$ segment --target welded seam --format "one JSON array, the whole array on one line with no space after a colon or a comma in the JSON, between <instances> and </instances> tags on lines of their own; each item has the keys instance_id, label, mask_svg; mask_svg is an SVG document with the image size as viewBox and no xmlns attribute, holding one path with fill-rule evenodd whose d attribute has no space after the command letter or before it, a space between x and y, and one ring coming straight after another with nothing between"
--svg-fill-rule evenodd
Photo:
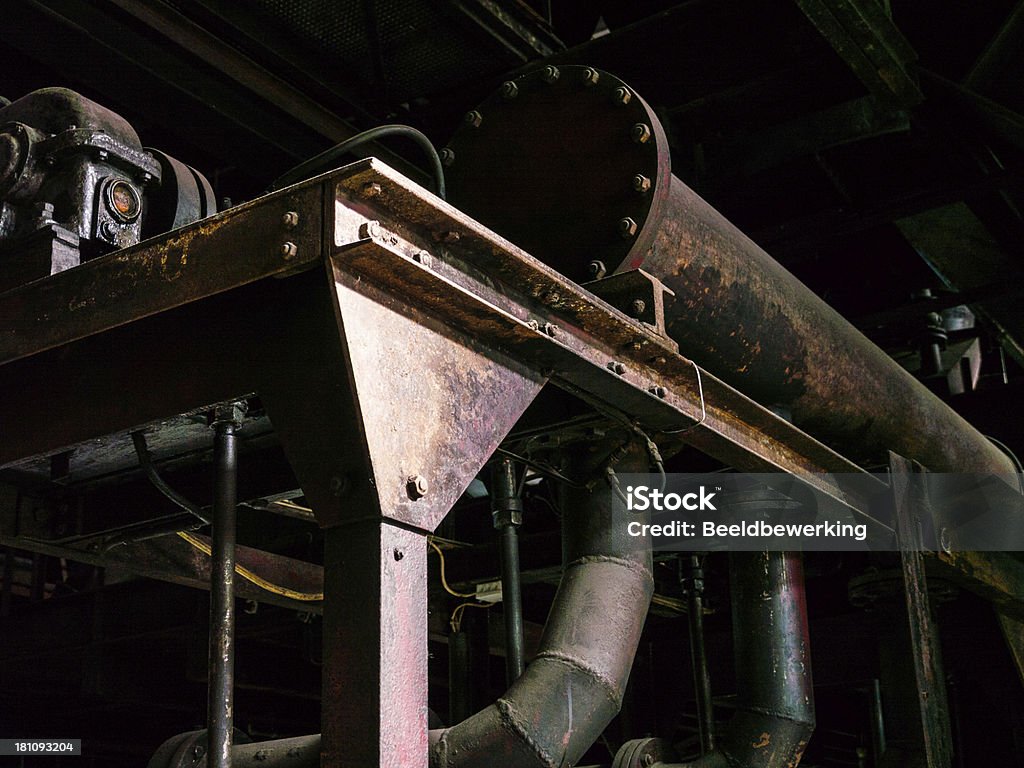
<instances>
[{"instance_id":1,"label":"welded seam","mask_svg":"<svg viewBox=\"0 0 1024 768\"><path fill-rule=\"evenodd\" d=\"M503 726L528 747L537 757L545 768L558 768L560 761L547 753L543 748L531 735L526 725L519 717L511 702L503 698L499 698L495 703L501 719Z\"/></svg>"},{"instance_id":2,"label":"welded seam","mask_svg":"<svg viewBox=\"0 0 1024 768\"><path fill-rule=\"evenodd\" d=\"M594 681L605 694L610 703L614 705L617 711L621 708L623 693L619 691L614 681L601 674L597 671L580 660L570 655L555 651L542 651L535 656L535 660L547 659L570 668L571 670L582 674L587 678Z\"/></svg>"},{"instance_id":3,"label":"welded seam","mask_svg":"<svg viewBox=\"0 0 1024 768\"><path fill-rule=\"evenodd\" d=\"M441 731L441 734L435 745L430 751L432 756L436 755L438 759L429 761L432 766L436 764L443 768L450 768L448 741L448 736L450 732L451 728L446 728Z\"/></svg>"},{"instance_id":4,"label":"welded seam","mask_svg":"<svg viewBox=\"0 0 1024 768\"><path fill-rule=\"evenodd\" d=\"M623 567L634 573L639 575L653 584L653 577L651 569L634 561L623 558L605 555L586 555L572 561L565 566L565 570L590 564L599 563L611 564Z\"/></svg>"}]
</instances>

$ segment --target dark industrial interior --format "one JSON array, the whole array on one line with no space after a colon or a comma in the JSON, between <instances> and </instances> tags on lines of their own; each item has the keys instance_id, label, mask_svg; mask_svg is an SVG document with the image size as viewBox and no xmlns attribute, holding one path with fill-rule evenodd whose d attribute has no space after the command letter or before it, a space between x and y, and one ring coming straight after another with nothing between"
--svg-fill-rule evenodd
<instances>
[{"instance_id":1,"label":"dark industrial interior","mask_svg":"<svg viewBox=\"0 0 1024 768\"><path fill-rule=\"evenodd\" d=\"M660 552L617 535L608 506L616 472L789 472L828 493L827 473L872 473L887 494L936 472L1019 475L1024 446L1024 254L1024 2L932 0L637 0L627 3L562 0L7 0L0 10L0 723L0 739L81 739L81 755L8 754L0 764L110 768L585 766L925 766L929 768L1024 764L1024 557L1010 552ZM913 526L900 516L892 535L909 541Z\"/></svg>"}]
</instances>

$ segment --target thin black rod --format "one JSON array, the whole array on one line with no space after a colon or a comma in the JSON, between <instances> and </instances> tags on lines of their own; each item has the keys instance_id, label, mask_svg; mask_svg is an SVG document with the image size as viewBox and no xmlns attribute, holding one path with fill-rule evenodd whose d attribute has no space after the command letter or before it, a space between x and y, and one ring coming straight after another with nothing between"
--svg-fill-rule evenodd
<instances>
[{"instance_id":1,"label":"thin black rod","mask_svg":"<svg viewBox=\"0 0 1024 768\"><path fill-rule=\"evenodd\" d=\"M502 597L504 615L506 675L509 686L522 675L525 667L524 659L523 622L518 533L517 529L522 520L522 502L519 497L514 465L510 457L502 456L496 463L493 470L492 511L495 526L500 534Z\"/></svg>"},{"instance_id":2,"label":"thin black rod","mask_svg":"<svg viewBox=\"0 0 1024 768\"><path fill-rule=\"evenodd\" d=\"M235 423L228 421L215 422L214 469L215 473L211 563L210 631L208 701L208 767L213 768L230 768L233 724L233 690L235 639L234 582L236 531L236 485L237 463Z\"/></svg>"},{"instance_id":3,"label":"thin black rod","mask_svg":"<svg viewBox=\"0 0 1024 768\"><path fill-rule=\"evenodd\" d=\"M685 571L684 580L688 596L689 631L696 704L702 755L709 755L714 749L714 725L713 702L704 638L703 615L703 602L704 580L700 557L692 554L683 567Z\"/></svg>"},{"instance_id":4,"label":"thin black rod","mask_svg":"<svg viewBox=\"0 0 1024 768\"><path fill-rule=\"evenodd\" d=\"M515 525L506 525L501 530L502 572L502 598L504 609L505 637L506 641L506 670L507 682L511 684L521 676L525 668L524 655L522 599L521 593L518 532Z\"/></svg>"}]
</instances>

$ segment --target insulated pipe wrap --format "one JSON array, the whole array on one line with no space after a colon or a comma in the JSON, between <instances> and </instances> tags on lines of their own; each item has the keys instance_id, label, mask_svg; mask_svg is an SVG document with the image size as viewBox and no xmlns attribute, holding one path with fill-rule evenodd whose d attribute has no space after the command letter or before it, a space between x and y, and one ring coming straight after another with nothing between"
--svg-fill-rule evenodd
<instances>
[{"instance_id":1,"label":"insulated pipe wrap","mask_svg":"<svg viewBox=\"0 0 1024 768\"><path fill-rule=\"evenodd\" d=\"M624 520L613 518L611 493L603 483L591 491L568 489L564 497L562 528L566 566L545 627L538 654L519 679L495 704L450 729L431 732L431 768L474 768L496 764L509 768L561 768L579 760L618 712L653 592L650 540L645 537L629 537ZM616 467L619 472L646 472L647 454L635 445ZM589 454L579 456L571 476L581 477L595 469Z\"/></svg>"}]
</instances>

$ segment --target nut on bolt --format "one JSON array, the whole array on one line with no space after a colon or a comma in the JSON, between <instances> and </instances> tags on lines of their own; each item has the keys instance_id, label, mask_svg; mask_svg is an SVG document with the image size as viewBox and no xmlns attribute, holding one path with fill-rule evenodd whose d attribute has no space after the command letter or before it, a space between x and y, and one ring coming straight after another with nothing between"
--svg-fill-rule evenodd
<instances>
[{"instance_id":1,"label":"nut on bolt","mask_svg":"<svg viewBox=\"0 0 1024 768\"><path fill-rule=\"evenodd\" d=\"M632 99L632 94L630 90L623 86L619 86L613 93L613 100L615 104L622 106L628 105Z\"/></svg>"},{"instance_id":2,"label":"nut on bolt","mask_svg":"<svg viewBox=\"0 0 1024 768\"><path fill-rule=\"evenodd\" d=\"M482 114L477 110L473 110L466 113L463 121L466 126L473 128L478 128L482 125L483 118Z\"/></svg>"},{"instance_id":3,"label":"nut on bolt","mask_svg":"<svg viewBox=\"0 0 1024 768\"><path fill-rule=\"evenodd\" d=\"M651 187L651 179L642 174L636 174L632 180L632 187L634 191L643 194L647 193Z\"/></svg>"},{"instance_id":4,"label":"nut on bolt","mask_svg":"<svg viewBox=\"0 0 1024 768\"><path fill-rule=\"evenodd\" d=\"M612 361L608 363L607 368L618 375L622 375L626 372L626 368L624 364L618 361Z\"/></svg>"},{"instance_id":5,"label":"nut on bolt","mask_svg":"<svg viewBox=\"0 0 1024 768\"><path fill-rule=\"evenodd\" d=\"M444 167L451 167L455 160L455 154L453 150L447 147L444 148L439 151L439 157Z\"/></svg>"},{"instance_id":6,"label":"nut on bolt","mask_svg":"<svg viewBox=\"0 0 1024 768\"><path fill-rule=\"evenodd\" d=\"M666 398L667 390L662 386L653 386L648 389L648 392L662 399Z\"/></svg>"},{"instance_id":7,"label":"nut on bolt","mask_svg":"<svg viewBox=\"0 0 1024 768\"><path fill-rule=\"evenodd\" d=\"M363 196L369 198L373 198L379 196L382 192L382 187L377 182L369 182L364 184L361 191Z\"/></svg>"},{"instance_id":8,"label":"nut on bolt","mask_svg":"<svg viewBox=\"0 0 1024 768\"><path fill-rule=\"evenodd\" d=\"M644 144L650 140L651 136L651 129L647 124L641 123L637 123L632 128L630 134L631 138L635 143Z\"/></svg>"},{"instance_id":9,"label":"nut on bolt","mask_svg":"<svg viewBox=\"0 0 1024 768\"><path fill-rule=\"evenodd\" d=\"M295 228L299 222L299 214L295 211L288 211L282 215L282 224L285 228L290 230Z\"/></svg>"},{"instance_id":10,"label":"nut on bolt","mask_svg":"<svg viewBox=\"0 0 1024 768\"><path fill-rule=\"evenodd\" d=\"M630 315L634 317L638 317L643 314L646 308L646 302L641 299L635 299L629 304Z\"/></svg>"},{"instance_id":11,"label":"nut on bolt","mask_svg":"<svg viewBox=\"0 0 1024 768\"><path fill-rule=\"evenodd\" d=\"M541 74L541 78L545 83L552 84L558 80L560 76L560 72L557 67L549 65L544 68Z\"/></svg>"},{"instance_id":12,"label":"nut on bolt","mask_svg":"<svg viewBox=\"0 0 1024 768\"><path fill-rule=\"evenodd\" d=\"M638 227L637 223L630 217L625 217L620 219L617 226L619 234L622 238L627 239L634 237L637 233Z\"/></svg>"},{"instance_id":13,"label":"nut on bolt","mask_svg":"<svg viewBox=\"0 0 1024 768\"><path fill-rule=\"evenodd\" d=\"M371 220L361 224L359 228L359 237L364 239L369 238L379 238L383 232L379 221Z\"/></svg>"},{"instance_id":14,"label":"nut on bolt","mask_svg":"<svg viewBox=\"0 0 1024 768\"><path fill-rule=\"evenodd\" d=\"M588 265L588 270L591 278L596 280L604 277L607 273L606 265L601 260L593 260Z\"/></svg>"},{"instance_id":15,"label":"nut on bolt","mask_svg":"<svg viewBox=\"0 0 1024 768\"><path fill-rule=\"evenodd\" d=\"M508 99L513 99L518 95L519 89L515 82L511 81L505 81L502 85L500 91L503 98Z\"/></svg>"},{"instance_id":16,"label":"nut on bolt","mask_svg":"<svg viewBox=\"0 0 1024 768\"><path fill-rule=\"evenodd\" d=\"M427 479L421 475L411 475L407 481L407 491L409 496L412 500L416 500L425 496L429 490L429 485Z\"/></svg>"},{"instance_id":17,"label":"nut on bolt","mask_svg":"<svg viewBox=\"0 0 1024 768\"><path fill-rule=\"evenodd\" d=\"M600 78L600 74L597 70L588 67L584 69L582 76L583 84L588 87L596 85Z\"/></svg>"},{"instance_id":18,"label":"nut on bolt","mask_svg":"<svg viewBox=\"0 0 1024 768\"><path fill-rule=\"evenodd\" d=\"M289 260L295 257L298 249L295 243L288 241L282 244L280 248L280 254L285 260Z\"/></svg>"}]
</instances>

